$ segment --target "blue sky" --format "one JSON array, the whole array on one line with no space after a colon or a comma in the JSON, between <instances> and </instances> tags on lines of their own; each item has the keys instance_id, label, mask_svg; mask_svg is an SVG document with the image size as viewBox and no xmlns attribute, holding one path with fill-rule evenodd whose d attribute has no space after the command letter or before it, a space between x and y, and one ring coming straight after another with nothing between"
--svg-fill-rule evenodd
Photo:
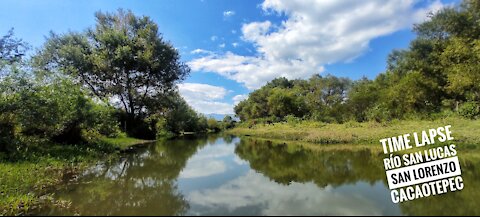
<instances>
[{"instance_id":1,"label":"blue sky","mask_svg":"<svg viewBox=\"0 0 480 217\"><path fill-rule=\"evenodd\" d=\"M189 64L192 69L191 76L179 86L181 94L197 111L204 113L232 113L233 106L250 92L276 77L283 76L289 78L307 78L316 73L329 74L357 79L365 76L372 78L384 71L387 55L394 49L407 48L409 43L415 36L411 31L412 25L427 19L426 13L458 2L454 0L317 0L164 0L160 1L148 0L84 0L80 1L66 0L0 0L0 34L5 34L12 26L17 37L21 38L36 49L42 46L49 32L64 33L70 31L82 31L95 25L94 11L113 12L119 8L132 10L138 16L144 15L152 18L159 26L160 32L180 51L183 61Z\"/></svg>"}]
</instances>

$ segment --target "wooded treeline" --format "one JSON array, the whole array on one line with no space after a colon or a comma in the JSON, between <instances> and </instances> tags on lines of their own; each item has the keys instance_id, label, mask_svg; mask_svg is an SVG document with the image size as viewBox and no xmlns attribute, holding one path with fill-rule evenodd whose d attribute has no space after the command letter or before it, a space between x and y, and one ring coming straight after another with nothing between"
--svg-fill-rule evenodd
<instances>
[{"instance_id":1,"label":"wooded treeline","mask_svg":"<svg viewBox=\"0 0 480 217\"><path fill-rule=\"evenodd\" d=\"M316 75L307 80L290 80L283 78L276 79L250 94L247 100L240 102L235 108L236 114L244 121L249 120L280 121L291 118L311 119L326 122L366 121L370 120L381 121L396 119L419 118L437 118L446 116L457 115L472 119L479 118L480 111L480 1L466 0L460 6L445 8L436 13L431 15L428 21L414 26L414 30L417 36L410 44L409 48L404 50L395 50L388 56L386 72L378 75L373 81L366 78L355 81L345 78L340 78L330 75L324 76Z\"/></svg>"},{"instance_id":2,"label":"wooded treeline","mask_svg":"<svg viewBox=\"0 0 480 217\"><path fill-rule=\"evenodd\" d=\"M178 93L177 84L185 79L191 71L181 60L178 51L160 33L157 25L148 16L137 17L132 12L119 9L116 13L96 13L96 26L81 32L70 32L62 34L51 33L42 47L33 52L24 41L15 37L12 30L0 39L0 152L10 153L21 150L27 150L29 146L37 144L62 143L67 144L98 144L101 137L131 137L147 139L170 136L184 132L196 132L217 131L224 127L230 127L234 120L226 118L224 124L195 112Z\"/></svg>"}]
</instances>

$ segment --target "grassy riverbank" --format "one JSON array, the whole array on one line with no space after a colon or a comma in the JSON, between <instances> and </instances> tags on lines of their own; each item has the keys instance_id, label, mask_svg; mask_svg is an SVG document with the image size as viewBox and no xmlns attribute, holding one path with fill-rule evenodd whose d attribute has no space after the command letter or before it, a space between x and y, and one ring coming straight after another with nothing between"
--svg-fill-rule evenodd
<instances>
[{"instance_id":1,"label":"grassy riverbank","mask_svg":"<svg viewBox=\"0 0 480 217\"><path fill-rule=\"evenodd\" d=\"M258 124L251 126L245 123L239 125L235 128L227 131L232 134L242 136L252 136L261 138L291 141L296 141L322 145L331 144L347 144L370 145L379 145L379 139L396 136L407 133L418 132L432 128L437 128L442 126L451 125L453 135L457 144L463 144L468 148L475 148L480 142L480 120L469 120L457 118L446 118L433 121L423 120L408 120L385 122L386 123L368 122L363 123L353 122L349 122L342 124L328 124L311 121L297 121L267 124Z\"/></svg>"},{"instance_id":2,"label":"grassy riverbank","mask_svg":"<svg viewBox=\"0 0 480 217\"><path fill-rule=\"evenodd\" d=\"M0 158L0 215L15 215L28 214L28 211L44 204L53 202L47 193L57 184L76 179L78 172L100 160L110 160L115 158L119 150L124 150L134 145L146 142L145 140L140 140L132 138L110 138L102 140L101 144L95 145L57 145L53 144L46 146L39 146L34 148L34 150L29 150L24 154L13 161ZM59 200L54 203L61 203Z\"/></svg>"}]
</instances>

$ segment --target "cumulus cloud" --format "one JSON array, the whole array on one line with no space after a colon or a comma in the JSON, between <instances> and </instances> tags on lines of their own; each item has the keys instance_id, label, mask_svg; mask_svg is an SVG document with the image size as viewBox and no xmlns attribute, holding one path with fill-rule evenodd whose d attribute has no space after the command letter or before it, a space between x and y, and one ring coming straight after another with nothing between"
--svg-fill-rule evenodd
<instances>
[{"instance_id":1,"label":"cumulus cloud","mask_svg":"<svg viewBox=\"0 0 480 217\"><path fill-rule=\"evenodd\" d=\"M244 95L237 95L233 97L234 105L236 105L240 102L248 98L248 95L246 94L242 94Z\"/></svg>"},{"instance_id":2,"label":"cumulus cloud","mask_svg":"<svg viewBox=\"0 0 480 217\"><path fill-rule=\"evenodd\" d=\"M268 21L246 23L242 27L242 38L246 41L252 43L256 49L255 56L240 55L228 52L224 54L212 54L206 57L198 58L188 62L192 69L196 71L212 71L243 84L250 89L256 89L273 78L283 76L291 79L308 77L324 70L324 65L353 60L368 50L370 41L376 38L410 27L414 24L426 20L428 12L439 10L443 5L439 0L431 1L424 7L418 7L418 0L367 0L363 1L351 0L338 1L334 0L317 1L313 0L265 0L261 5L262 11L272 14L283 14L288 18L280 24L276 25Z\"/></svg>"},{"instance_id":3,"label":"cumulus cloud","mask_svg":"<svg viewBox=\"0 0 480 217\"><path fill-rule=\"evenodd\" d=\"M263 22L254 22L242 25L242 29L243 37L248 41L255 42L265 35L269 30L271 26L272 25L270 21L267 21Z\"/></svg>"},{"instance_id":4,"label":"cumulus cloud","mask_svg":"<svg viewBox=\"0 0 480 217\"><path fill-rule=\"evenodd\" d=\"M235 15L235 11L228 10L230 11L224 11L223 14L224 17L227 18L232 16Z\"/></svg>"},{"instance_id":5,"label":"cumulus cloud","mask_svg":"<svg viewBox=\"0 0 480 217\"><path fill-rule=\"evenodd\" d=\"M324 71L323 66L318 66L312 62L308 62L301 60L269 60L264 57L236 55L231 52L227 52L222 55L211 55L195 59L188 63L193 71L201 71L199 70L215 72L223 76L244 84L248 89L255 89L274 78L282 76L289 78L294 78L307 77L320 72Z\"/></svg>"},{"instance_id":6,"label":"cumulus cloud","mask_svg":"<svg viewBox=\"0 0 480 217\"><path fill-rule=\"evenodd\" d=\"M178 88L181 95L187 102L190 105L197 111L201 113L208 114L233 114L233 105L226 103L218 101L221 100L227 95L228 91L222 87L204 84L194 83L184 83L182 84L178 84Z\"/></svg>"}]
</instances>

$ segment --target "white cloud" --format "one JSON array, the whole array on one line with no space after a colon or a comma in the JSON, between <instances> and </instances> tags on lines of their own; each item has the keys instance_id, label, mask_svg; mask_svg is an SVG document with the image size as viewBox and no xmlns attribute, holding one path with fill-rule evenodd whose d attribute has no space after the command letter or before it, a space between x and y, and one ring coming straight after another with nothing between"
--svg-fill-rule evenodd
<instances>
[{"instance_id":1,"label":"white cloud","mask_svg":"<svg viewBox=\"0 0 480 217\"><path fill-rule=\"evenodd\" d=\"M286 15L287 19L277 26L268 21L245 23L242 28L243 39L253 44L256 49L255 56L247 56L230 53L218 55L214 54L193 60L188 63L194 71L212 71L243 84L250 89L256 89L273 78L283 76L291 79L298 78L304 78L323 71L323 65L352 60L361 55L368 50L370 41L376 38L410 27L415 23L421 22L427 19L427 12L439 10L444 5L438 0L429 2L426 7L420 8L417 4L420 0L367 0L363 1L351 0L340 1L334 0L317 1L313 0L265 0L260 7L267 13L276 13Z\"/></svg>"},{"instance_id":2,"label":"white cloud","mask_svg":"<svg viewBox=\"0 0 480 217\"><path fill-rule=\"evenodd\" d=\"M231 44L233 45L232 46L235 48L239 46L239 43L235 42Z\"/></svg>"},{"instance_id":3,"label":"white cloud","mask_svg":"<svg viewBox=\"0 0 480 217\"><path fill-rule=\"evenodd\" d=\"M208 114L213 114L211 113L220 114L233 114L233 105L228 103L220 102L227 94L228 92L225 88L217 86L195 83L184 83L182 84L178 84L179 91L182 96L187 102L191 106L197 111L201 113Z\"/></svg>"},{"instance_id":4,"label":"white cloud","mask_svg":"<svg viewBox=\"0 0 480 217\"><path fill-rule=\"evenodd\" d=\"M214 41L218 40L218 36L214 36L216 35L210 37L211 42L212 41Z\"/></svg>"},{"instance_id":5,"label":"white cloud","mask_svg":"<svg viewBox=\"0 0 480 217\"><path fill-rule=\"evenodd\" d=\"M266 22L254 22L242 25L242 29L243 37L248 41L254 42L262 37L266 35L272 25L273 24L269 21L264 21Z\"/></svg>"},{"instance_id":6,"label":"white cloud","mask_svg":"<svg viewBox=\"0 0 480 217\"><path fill-rule=\"evenodd\" d=\"M234 11L228 10L230 11L225 11L224 10L223 15L225 18L230 17L234 15L235 15L235 11Z\"/></svg>"},{"instance_id":7,"label":"white cloud","mask_svg":"<svg viewBox=\"0 0 480 217\"><path fill-rule=\"evenodd\" d=\"M307 62L300 60L269 60L264 57L246 56L236 55L230 52L227 52L223 55L211 55L195 59L188 63L193 71L201 71L199 70L215 72L223 76L241 83L244 83L247 88L252 89L258 88L260 86L276 77L298 78L307 77L323 71L323 66L318 66L311 62Z\"/></svg>"},{"instance_id":8,"label":"white cloud","mask_svg":"<svg viewBox=\"0 0 480 217\"><path fill-rule=\"evenodd\" d=\"M242 94L244 95L237 95L233 97L234 105L236 105L240 102L248 98L248 95L246 94Z\"/></svg>"},{"instance_id":9,"label":"white cloud","mask_svg":"<svg viewBox=\"0 0 480 217\"><path fill-rule=\"evenodd\" d=\"M194 54L208 54L210 55L214 53L212 52L207 50L201 49L197 49L193 50L189 53Z\"/></svg>"},{"instance_id":10,"label":"white cloud","mask_svg":"<svg viewBox=\"0 0 480 217\"><path fill-rule=\"evenodd\" d=\"M219 45L220 48L225 48L226 44L224 43L220 44Z\"/></svg>"},{"instance_id":11,"label":"white cloud","mask_svg":"<svg viewBox=\"0 0 480 217\"><path fill-rule=\"evenodd\" d=\"M224 98L227 93L226 89L222 87L204 84L194 83L184 83L182 84L178 84L179 90L182 95L186 95L190 97L200 98L208 100L215 100Z\"/></svg>"}]
</instances>

